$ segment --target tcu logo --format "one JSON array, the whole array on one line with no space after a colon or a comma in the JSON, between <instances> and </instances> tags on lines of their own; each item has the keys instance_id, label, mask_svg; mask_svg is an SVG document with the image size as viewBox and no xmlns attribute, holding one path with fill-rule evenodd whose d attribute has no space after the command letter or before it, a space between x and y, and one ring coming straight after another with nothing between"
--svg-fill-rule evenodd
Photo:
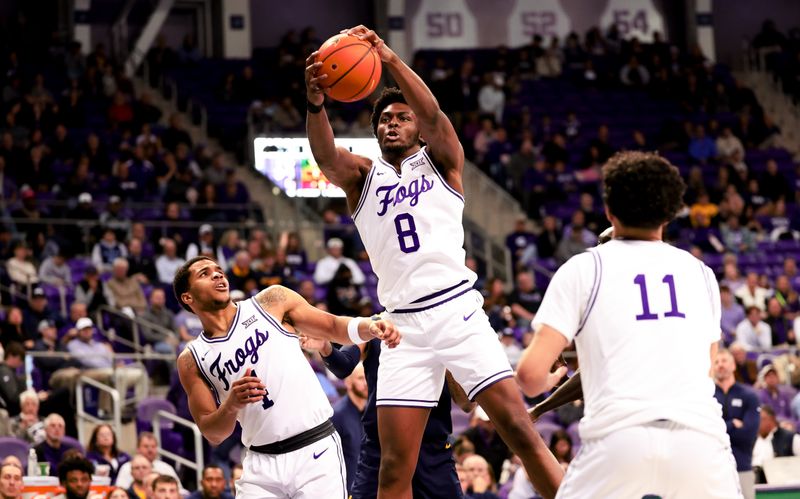
<instances>
[{"instance_id":1,"label":"tcu logo","mask_svg":"<svg viewBox=\"0 0 800 499\"><path fill-rule=\"evenodd\" d=\"M379 216L385 215L389 206L395 206L402 203L409 198L409 206L416 206L419 200L419 196L423 193L431 190L434 184L433 180L426 179L425 175L411 181L407 186L402 186L397 183L390 185L385 185L376 189L376 196L384 198L379 200L381 207L377 214Z\"/></svg>"}]
</instances>

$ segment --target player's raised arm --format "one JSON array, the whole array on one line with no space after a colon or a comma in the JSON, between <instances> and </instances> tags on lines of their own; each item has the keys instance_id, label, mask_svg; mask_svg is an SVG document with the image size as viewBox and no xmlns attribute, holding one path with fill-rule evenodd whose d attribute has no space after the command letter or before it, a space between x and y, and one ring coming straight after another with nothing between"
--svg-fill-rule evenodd
<instances>
[{"instance_id":1,"label":"player's raised arm","mask_svg":"<svg viewBox=\"0 0 800 499\"><path fill-rule=\"evenodd\" d=\"M250 370L241 378L233 382L228 398L218 407L209 387L201 377L190 349L186 348L180 355L178 359L178 372L181 383L188 397L189 408L193 418L205 438L213 445L218 445L233 433L239 410L252 403L260 403L266 393L265 387L259 378L250 375Z\"/></svg>"},{"instance_id":2,"label":"player's raised arm","mask_svg":"<svg viewBox=\"0 0 800 499\"><path fill-rule=\"evenodd\" d=\"M385 66L396 81L406 101L417 117L422 139L426 141L430 153L437 165L444 169L447 173L454 172L458 173L458 185L453 187L460 188L460 175L463 170L464 160L464 152L452 123L442 111L436 98L424 82L375 32L362 25L345 31L349 34L354 35L373 44ZM454 181L448 176L448 183Z\"/></svg>"},{"instance_id":3,"label":"player's raised arm","mask_svg":"<svg viewBox=\"0 0 800 499\"><path fill-rule=\"evenodd\" d=\"M308 136L313 156L322 171L330 181L344 190L350 198L352 193L356 197L360 192L365 176L371 164L371 160L354 154L343 148L337 147L334 142L334 134L323 105L325 97L320 82L328 77L318 73L323 63L315 61L318 52L313 52L306 61L305 80L307 92L307 118L306 123Z\"/></svg>"},{"instance_id":4,"label":"player's raised arm","mask_svg":"<svg viewBox=\"0 0 800 499\"><path fill-rule=\"evenodd\" d=\"M390 348L394 348L399 343L401 336L399 332L391 322L384 320L374 320L366 318L354 318L334 315L311 306L300 294L282 286L276 285L263 290L256 295L255 299L265 310L281 320L286 320L294 326L298 333L314 338L322 339L341 344L358 344L366 342L374 338L379 338Z\"/></svg>"}]
</instances>

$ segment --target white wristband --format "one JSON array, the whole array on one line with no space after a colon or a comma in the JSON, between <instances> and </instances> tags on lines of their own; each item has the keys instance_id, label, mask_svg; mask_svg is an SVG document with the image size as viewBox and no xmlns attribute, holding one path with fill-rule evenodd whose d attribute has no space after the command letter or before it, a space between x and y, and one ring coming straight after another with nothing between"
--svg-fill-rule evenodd
<instances>
[{"instance_id":1,"label":"white wristband","mask_svg":"<svg viewBox=\"0 0 800 499\"><path fill-rule=\"evenodd\" d=\"M363 340L360 336L358 330L361 321L367 318L363 317L356 317L351 319L348 323L347 329L349 338L352 343L356 345L366 343L366 340Z\"/></svg>"}]
</instances>

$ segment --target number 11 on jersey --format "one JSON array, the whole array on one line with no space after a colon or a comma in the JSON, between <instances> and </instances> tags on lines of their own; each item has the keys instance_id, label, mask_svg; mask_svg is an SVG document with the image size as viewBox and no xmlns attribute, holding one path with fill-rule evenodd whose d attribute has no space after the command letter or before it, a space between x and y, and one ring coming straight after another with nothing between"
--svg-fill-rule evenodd
<instances>
[{"instance_id":1,"label":"number 11 on jersey","mask_svg":"<svg viewBox=\"0 0 800 499\"><path fill-rule=\"evenodd\" d=\"M640 291L642 303L642 314L636 315L636 320L657 320L660 315L651 312L649 304L647 286L644 274L639 274L634 278L633 282L640 287ZM671 310L664 313L664 317L670 317L685 318L685 314L679 311L677 301L674 279L674 275L668 274L663 277L662 282L668 285L670 296Z\"/></svg>"}]
</instances>

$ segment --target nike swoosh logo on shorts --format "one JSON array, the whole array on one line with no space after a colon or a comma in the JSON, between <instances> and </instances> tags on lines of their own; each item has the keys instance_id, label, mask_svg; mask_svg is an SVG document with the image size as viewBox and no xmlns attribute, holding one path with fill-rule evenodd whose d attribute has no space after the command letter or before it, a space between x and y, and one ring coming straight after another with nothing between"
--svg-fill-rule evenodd
<instances>
[{"instance_id":1,"label":"nike swoosh logo on shorts","mask_svg":"<svg viewBox=\"0 0 800 499\"><path fill-rule=\"evenodd\" d=\"M319 453L318 454L316 453L313 454L313 458L316 460L317 459L329 449L327 447L326 449Z\"/></svg>"},{"instance_id":2,"label":"nike swoosh logo on shorts","mask_svg":"<svg viewBox=\"0 0 800 499\"><path fill-rule=\"evenodd\" d=\"M468 321L474 314L477 310L478 309L474 310L468 315L464 316L463 315L463 320L466 321Z\"/></svg>"}]
</instances>

